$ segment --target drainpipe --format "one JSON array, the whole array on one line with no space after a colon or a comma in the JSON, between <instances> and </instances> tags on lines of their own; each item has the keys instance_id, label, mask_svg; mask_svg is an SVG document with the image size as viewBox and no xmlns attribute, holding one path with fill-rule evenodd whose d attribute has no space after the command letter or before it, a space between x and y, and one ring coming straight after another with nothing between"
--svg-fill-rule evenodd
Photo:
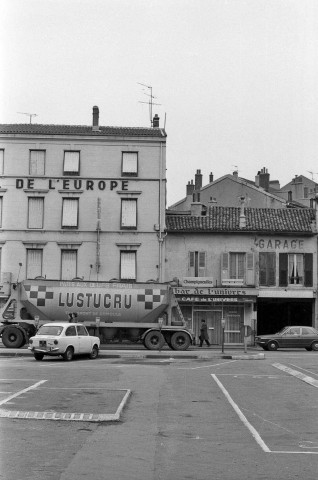
<instances>
[{"instance_id":1,"label":"drainpipe","mask_svg":"<svg viewBox=\"0 0 318 480\"><path fill-rule=\"evenodd\" d=\"M160 152L159 175L159 230L158 234L159 250L159 261L158 268L159 282L162 283L163 281L163 269L164 247L164 239L166 234L163 228L162 215L164 210L161 204L163 196L162 188L163 176L163 151L162 142L160 142Z\"/></svg>"}]
</instances>

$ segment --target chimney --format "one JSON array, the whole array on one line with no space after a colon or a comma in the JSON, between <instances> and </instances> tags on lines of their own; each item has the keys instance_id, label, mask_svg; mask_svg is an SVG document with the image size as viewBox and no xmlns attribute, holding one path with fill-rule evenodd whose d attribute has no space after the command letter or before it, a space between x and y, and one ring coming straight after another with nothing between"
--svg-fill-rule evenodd
<instances>
[{"instance_id":1,"label":"chimney","mask_svg":"<svg viewBox=\"0 0 318 480\"><path fill-rule=\"evenodd\" d=\"M260 185L260 171L258 171L256 176L255 177L255 184L258 188Z\"/></svg>"},{"instance_id":2,"label":"chimney","mask_svg":"<svg viewBox=\"0 0 318 480\"><path fill-rule=\"evenodd\" d=\"M96 106L94 106L93 109L93 123L92 127L93 131L99 131L99 108Z\"/></svg>"},{"instance_id":3,"label":"chimney","mask_svg":"<svg viewBox=\"0 0 318 480\"><path fill-rule=\"evenodd\" d=\"M269 188L269 185L270 175L268 172L267 168L264 167L259 173L259 187L261 187L266 191L268 192Z\"/></svg>"},{"instance_id":4,"label":"chimney","mask_svg":"<svg viewBox=\"0 0 318 480\"><path fill-rule=\"evenodd\" d=\"M159 128L159 122L160 118L159 118L158 114L155 114L154 118L153 116L153 125L152 123L153 128Z\"/></svg>"},{"instance_id":5,"label":"chimney","mask_svg":"<svg viewBox=\"0 0 318 480\"><path fill-rule=\"evenodd\" d=\"M213 177L214 179L213 175L212 171L211 173L210 171L209 179L209 183L212 183L213 181Z\"/></svg>"},{"instance_id":6,"label":"chimney","mask_svg":"<svg viewBox=\"0 0 318 480\"><path fill-rule=\"evenodd\" d=\"M203 209L203 204L201 202L197 202L195 201L191 203L191 216L201 217Z\"/></svg>"},{"instance_id":7,"label":"chimney","mask_svg":"<svg viewBox=\"0 0 318 480\"><path fill-rule=\"evenodd\" d=\"M195 185L194 186L193 181L194 180L191 180L191 184L189 180L188 183L186 187L186 195L188 196L193 194Z\"/></svg>"},{"instance_id":8,"label":"chimney","mask_svg":"<svg viewBox=\"0 0 318 480\"><path fill-rule=\"evenodd\" d=\"M233 176L236 178L238 178L238 172L236 169L233 173Z\"/></svg>"},{"instance_id":9,"label":"chimney","mask_svg":"<svg viewBox=\"0 0 318 480\"><path fill-rule=\"evenodd\" d=\"M197 191L201 190L202 186L202 177L201 170L197 170L196 174L195 175L195 190Z\"/></svg>"},{"instance_id":10,"label":"chimney","mask_svg":"<svg viewBox=\"0 0 318 480\"><path fill-rule=\"evenodd\" d=\"M245 228L246 226L245 206L245 198L246 197L242 196L240 198L240 203L241 203L240 207L240 211L239 226L241 228Z\"/></svg>"}]
</instances>

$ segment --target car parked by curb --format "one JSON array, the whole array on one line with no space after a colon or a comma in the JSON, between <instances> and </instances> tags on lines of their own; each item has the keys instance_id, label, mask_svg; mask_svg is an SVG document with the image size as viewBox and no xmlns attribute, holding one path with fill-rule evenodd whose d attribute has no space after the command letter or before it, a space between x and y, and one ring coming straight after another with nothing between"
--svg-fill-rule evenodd
<instances>
[{"instance_id":1,"label":"car parked by curb","mask_svg":"<svg viewBox=\"0 0 318 480\"><path fill-rule=\"evenodd\" d=\"M28 349L33 353L35 360L42 360L45 355L50 356L61 356L66 361L71 361L75 355L87 355L91 360L98 357L100 345L100 340L97 336L90 336L84 324L77 323L55 322L42 325L34 336L30 338Z\"/></svg>"},{"instance_id":2,"label":"car parked by curb","mask_svg":"<svg viewBox=\"0 0 318 480\"><path fill-rule=\"evenodd\" d=\"M276 350L279 348L304 348L309 351L318 351L318 332L315 328L308 326L287 326L277 333L270 335L255 336L255 343L265 350Z\"/></svg>"}]
</instances>

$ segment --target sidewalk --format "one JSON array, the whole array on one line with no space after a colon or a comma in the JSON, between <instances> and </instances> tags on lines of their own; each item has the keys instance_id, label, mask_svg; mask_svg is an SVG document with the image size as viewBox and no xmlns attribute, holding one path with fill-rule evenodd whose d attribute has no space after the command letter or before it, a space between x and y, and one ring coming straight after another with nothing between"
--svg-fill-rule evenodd
<instances>
[{"instance_id":1,"label":"sidewalk","mask_svg":"<svg viewBox=\"0 0 318 480\"><path fill-rule=\"evenodd\" d=\"M225 347L223 353L220 346L203 347L191 346L187 351L175 351L166 347L159 351L150 351L146 349L141 345L134 345L134 348L130 345L102 345L99 353L99 357L107 358L158 359L201 359L218 358L240 360L256 360L265 359L265 354L256 347L248 347L246 354L243 347ZM0 357L16 357L33 356L26 346L18 349L6 348L0 341Z\"/></svg>"}]
</instances>

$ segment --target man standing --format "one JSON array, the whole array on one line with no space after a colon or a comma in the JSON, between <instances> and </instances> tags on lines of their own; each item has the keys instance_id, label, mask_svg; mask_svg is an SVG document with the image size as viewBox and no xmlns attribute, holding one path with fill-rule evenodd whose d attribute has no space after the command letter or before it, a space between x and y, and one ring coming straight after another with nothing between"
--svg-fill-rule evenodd
<instances>
[{"instance_id":1,"label":"man standing","mask_svg":"<svg viewBox=\"0 0 318 480\"><path fill-rule=\"evenodd\" d=\"M207 325L204 319L201 320L200 333L200 338L199 336L200 342L200 347L202 347L204 340L209 347L210 345L208 334Z\"/></svg>"}]
</instances>

